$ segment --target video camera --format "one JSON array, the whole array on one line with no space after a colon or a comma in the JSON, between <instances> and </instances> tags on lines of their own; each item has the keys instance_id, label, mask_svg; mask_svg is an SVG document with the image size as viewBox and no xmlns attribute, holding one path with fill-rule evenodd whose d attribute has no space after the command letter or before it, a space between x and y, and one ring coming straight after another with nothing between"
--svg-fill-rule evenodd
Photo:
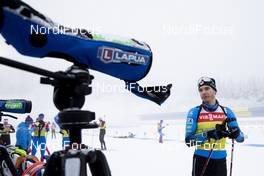
<instances>
[{"instance_id":1,"label":"video camera","mask_svg":"<svg viewBox=\"0 0 264 176\"><path fill-rule=\"evenodd\" d=\"M32 108L32 102L27 100L19 99L11 99L9 100L0 100L0 122L2 121L2 117L7 116L5 117L10 117L14 119L17 119L17 117L7 114L1 113L3 112L16 113L21 114L30 113ZM4 126L1 122L0 124L0 130L3 130L4 128Z\"/></svg>"},{"instance_id":2,"label":"video camera","mask_svg":"<svg viewBox=\"0 0 264 176\"><path fill-rule=\"evenodd\" d=\"M23 114L26 113L30 113L32 108L32 104L31 101L20 99L11 99L9 100L0 100L0 111L5 112L15 113L19 113Z\"/></svg>"},{"instance_id":3,"label":"video camera","mask_svg":"<svg viewBox=\"0 0 264 176\"><path fill-rule=\"evenodd\" d=\"M0 100L0 121L2 121L2 117L5 116L6 116L17 119L13 116L12 115L4 114L2 112L19 113L19 114L30 113L32 108L32 104L31 101L19 99L15 99L11 100L12 99L8 100ZM0 130L3 130L4 128L4 126L1 122L0 124Z\"/></svg>"}]
</instances>

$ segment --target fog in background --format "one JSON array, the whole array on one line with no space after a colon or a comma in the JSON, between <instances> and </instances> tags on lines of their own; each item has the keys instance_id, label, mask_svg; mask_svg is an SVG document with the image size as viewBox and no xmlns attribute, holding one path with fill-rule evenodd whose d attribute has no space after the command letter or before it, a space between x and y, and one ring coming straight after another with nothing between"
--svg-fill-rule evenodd
<instances>
[{"instance_id":1,"label":"fog in background","mask_svg":"<svg viewBox=\"0 0 264 176\"><path fill-rule=\"evenodd\" d=\"M230 106L260 106L264 101L264 86L263 35L264 27L262 18L264 14L263 9L264 2L259 0L165 0L161 1L139 0L128 1L124 0L91 0L87 1L83 0L55 0L26 0L33 8L50 17L54 21L69 27L76 27L94 30L100 32L135 38L148 43L153 51L154 57L152 68L149 73L140 83L145 86L152 85L164 85L169 83L173 84L171 96L161 107L151 102L137 97L127 91L121 91L111 90L111 86L124 86L123 81L91 70L91 74L95 76L93 83L94 93L86 98L86 103L83 109L95 111L98 117L105 115L107 120L116 123L127 123L136 118L138 114L165 112L185 111L201 102L197 89L197 80L202 76L210 76L216 78L219 99L221 103ZM1 99L10 98L25 98L33 101L33 110L31 114L35 117L39 113L45 113L48 119L52 119L57 112L52 101L53 87L39 84L39 76L0 65L0 71L1 88L0 95ZM0 41L0 55L54 71L64 70L72 64L61 59L47 58L42 59L25 57L17 53L12 46L7 46L1 36ZM105 85L105 90L100 89Z\"/></svg>"}]
</instances>

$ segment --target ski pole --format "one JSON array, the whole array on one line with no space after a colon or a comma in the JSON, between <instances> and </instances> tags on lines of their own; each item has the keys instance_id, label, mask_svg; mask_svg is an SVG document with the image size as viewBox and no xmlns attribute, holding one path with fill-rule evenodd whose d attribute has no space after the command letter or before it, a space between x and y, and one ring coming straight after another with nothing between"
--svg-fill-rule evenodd
<instances>
[{"instance_id":1,"label":"ski pole","mask_svg":"<svg viewBox=\"0 0 264 176\"><path fill-rule=\"evenodd\" d=\"M51 155L51 154L47 146L46 147L46 152L49 154L47 155Z\"/></svg>"},{"instance_id":2,"label":"ski pole","mask_svg":"<svg viewBox=\"0 0 264 176\"><path fill-rule=\"evenodd\" d=\"M201 176L203 176L206 170L212 155L214 149L216 144L218 141L217 139L214 144L213 142L213 146L212 149L211 149L207 160L204 166L200 175Z\"/></svg>"},{"instance_id":3,"label":"ski pole","mask_svg":"<svg viewBox=\"0 0 264 176\"><path fill-rule=\"evenodd\" d=\"M233 160L234 146L234 139L232 139L232 145L231 152L231 156L230 169L230 176L232 176L232 170L233 164Z\"/></svg>"}]
</instances>

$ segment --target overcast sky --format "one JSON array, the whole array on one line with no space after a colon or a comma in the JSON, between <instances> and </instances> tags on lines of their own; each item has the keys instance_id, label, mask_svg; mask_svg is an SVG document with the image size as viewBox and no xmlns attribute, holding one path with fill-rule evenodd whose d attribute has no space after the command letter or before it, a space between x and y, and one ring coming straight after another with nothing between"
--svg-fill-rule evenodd
<instances>
[{"instance_id":1,"label":"overcast sky","mask_svg":"<svg viewBox=\"0 0 264 176\"><path fill-rule=\"evenodd\" d=\"M139 98L127 92L102 92L98 90L99 85L123 85L123 81L94 71L90 71L95 77L94 84L94 94L86 98L85 109L96 111L98 116L106 115L108 120L117 121L121 119L125 122L139 114L145 113L178 111L190 108L200 101L196 86L198 78L205 75L228 81L245 79L251 77L261 77L264 73L264 53L263 40L264 42L263 8L264 2L260 0L166 0L159 1L143 0L128 1L124 0L55 0L24 0L42 13L50 17L54 21L69 27L77 27L95 30L100 32L135 38L142 41L146 41L151 47L154 54L153 66L149 74L140 83L144 85L156 85L172 83L173 87L171 97L161 106ZM39 76L16 70L0 65L1 74L0 75L1 85L0 98L25 98L33 101L33 107L32 116L36 115L40 112L46 113L48 117L52 117L57 112L52 101L52 87L39 84ZM40 59L21 56L11 46L7 46L1 36L0 41L0 55L55 71L64 70L71 64L66 61L50 58Z\"/></svg>"}]
</instances>

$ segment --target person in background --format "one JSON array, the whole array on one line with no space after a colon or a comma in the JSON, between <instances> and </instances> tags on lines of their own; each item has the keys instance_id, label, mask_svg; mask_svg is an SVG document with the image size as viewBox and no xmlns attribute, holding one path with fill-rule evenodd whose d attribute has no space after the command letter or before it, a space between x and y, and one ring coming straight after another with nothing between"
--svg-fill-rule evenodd
<instances>
[{"instance_id":1,"label":"person in background","mask_svg":"<svg viewBox=\"0 0 264 176\"><path fill-rule=\"evenodd\" d=\"M56 126L55 122L52 122L51 129L52 135L52 139L55 138L56 140Z\"/></svg>"},{"instance_id":2,"label":"person in background","mask_svg":"<svg viewBox=\"0 0 264 176\"><path fill-rule=\"evenodd\" d=\"M25 119L25 121L20 123L17 127L16 136L16 144L15 146L27 152L30 150L32 135L31 126L33 123L33 119L28 115Z\"/></svg>"},{"instance_id":3,"label":"person in background","mask_svg":"<svg viewBox=\"0 0 264 176\"><path fill-rule=\"evenodd\" d=\"M106 133L106 124L105 120L104 120L101 118L99 118L99 126L100 130L99 135L99 139L101 146L101 150L107 150L104 138Z\"/></svg>"},{"instance_id":4,"label":"person in background","mask_svg":"<svg viewBox=\"0 0 264 176\"><path fill-rule=\"evenodd\" d=\"M8 123L8 119L4 119L3 127L0 131L1 134L0 139L0 143L3 145L9 145L11 144L10 133L15 133L15 131L14 127L10 124Z\"/></svg>"},{"instance_id":5,"label":"person in background","mask_svg":"<svg viewBox=\"0 0 264 176\"><path fill-rule=\"evenodd\" d=\"M47 146L46 145L46 140L47 132L49 131L49 127L48 123L44 121L44 114L40 113L38 117L36 122L33 125L33 129L34 131L33 136L32 151L32 155L36 156L34 155L37 153L37 149L40 145L41 158L41 161L44 161L44 157Z\"/></svg>"},{"instance_id":6,"label":"person in background","mask_svg":"<svg viewBox=\"0 0 264 176\"><path fill-rule=\"evenodd\" d=\"M62 148L65 149L65 147L69 146L70 142L69 134L69 130L61 129L60 132L62 135Z\"/></svg>"},{"instance_id":7,"label":"person in background","mask_svg":"<svg viewBox=\"0 0 264 176\"><path fill-rule=\"evenodd\" d=\"M165 127L163 124L163 120L159 120L161 121L157 124L157 129L159 136L159 143L163 143L163 139L164 133L162 131Z\"/></svg>"}]
</instances>

